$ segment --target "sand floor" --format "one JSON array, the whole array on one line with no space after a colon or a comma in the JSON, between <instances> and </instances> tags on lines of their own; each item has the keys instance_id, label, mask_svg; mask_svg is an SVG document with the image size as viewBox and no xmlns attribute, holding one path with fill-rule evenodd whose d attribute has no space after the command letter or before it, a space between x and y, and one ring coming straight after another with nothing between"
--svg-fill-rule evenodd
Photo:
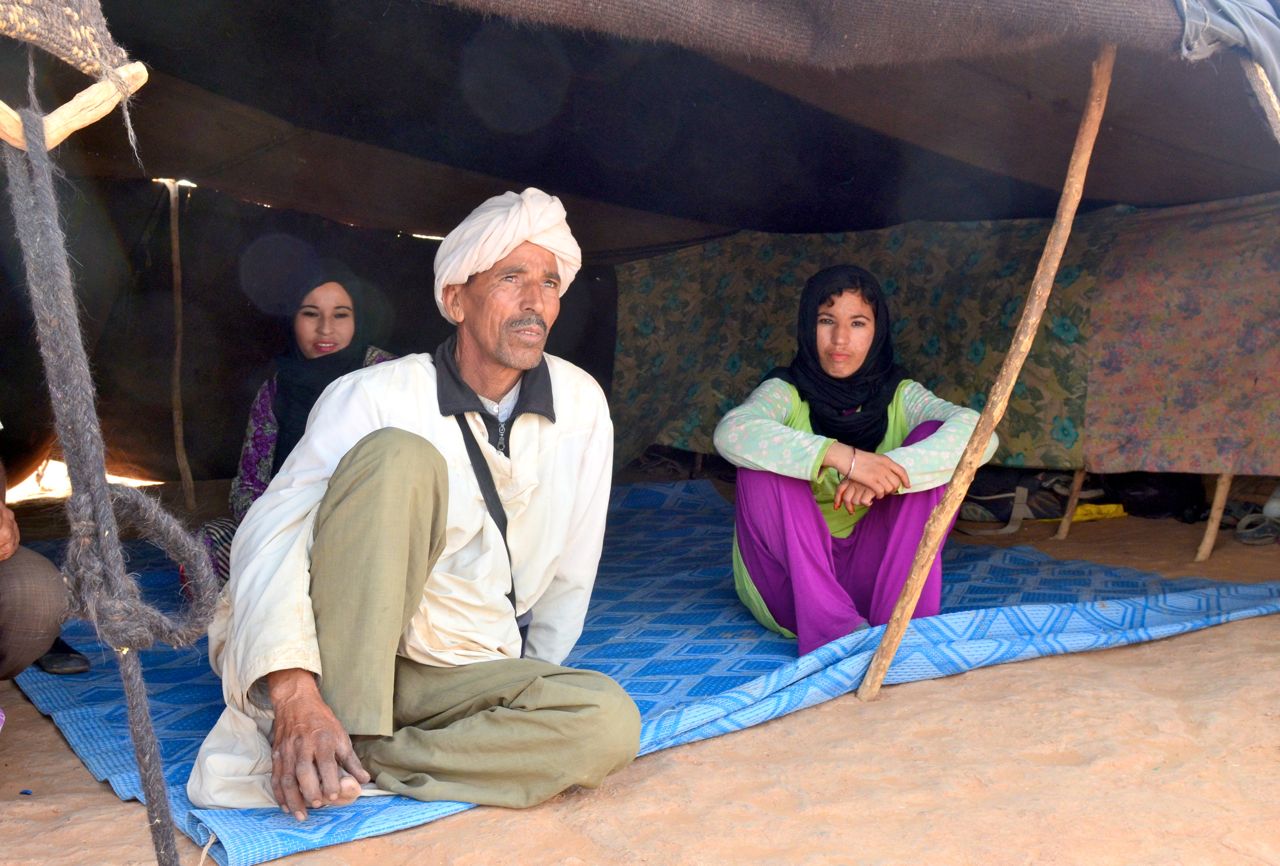
<instances>
[{"instance_id":1,"label":"sand floor","mask_svg":"<svg viewBox=\"0 0 1280 866\"><path fill-rule=\"evenodd\" d=\"M736 734L651 755L612 777L597 791L571 791L529 811L478 809L413 830L288 858L297 864L756 864L1280 864L1280 618L1272 615L1134 647L1003 665L945 679L888 687L870 704L851 695ZM9 719L0 735L0 862L7 864L119 864L148 862L153 858L142 805L122 802L87 773L57 732L10 683L0 683L0 703ZM1204 527L1128 518L1076 526L1065 543L1048 539L1053 527L1037 523L1001 543L1030 543L1055 556L1130 565L1163 573L1248 581L1280 579L1280 546L1245 548L1224 532L1209 563L1189 563ZM183 864L199 863L200 850L179 836Z\"/></svg>"}]
</instances>

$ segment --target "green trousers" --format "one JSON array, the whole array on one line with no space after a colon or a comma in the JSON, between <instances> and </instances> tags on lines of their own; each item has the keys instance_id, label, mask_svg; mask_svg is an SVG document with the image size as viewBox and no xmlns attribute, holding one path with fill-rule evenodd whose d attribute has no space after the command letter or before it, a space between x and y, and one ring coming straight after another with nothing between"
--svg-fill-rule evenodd
<instances>
[{"instance_id":1,"label":"green trousers","mask_svg":"<svg viewBox=\"0 0 1280 866\"><path fill-rule=\"evenodd\" d=\"M572 669L532 659L505 659L446 668L423 665L396 654L401 634L421 602L424 583L443 549L448 508L447 466L436 448L420 436L390 427L367 435L343 457L331 479L317 516L311 558L311 593L322 665L321 693L354 741L357 754L380 788L424 800L451 800L512 807L532 806L574 785L595 787L606 775L627 765L638 752L639 714L632 700L615 681L596 672Z\"/></svg>"}]
</instances>

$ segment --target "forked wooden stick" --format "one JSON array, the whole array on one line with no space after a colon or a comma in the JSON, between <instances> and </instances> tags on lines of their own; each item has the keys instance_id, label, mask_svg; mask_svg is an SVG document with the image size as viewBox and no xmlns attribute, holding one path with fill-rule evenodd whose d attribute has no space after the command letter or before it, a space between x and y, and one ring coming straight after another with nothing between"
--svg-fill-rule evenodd
<instances>
[{"instance_id":1,"label":"forked wooden stick","mask_svg":"<svg viewBox=\"0 0 1280 866\"><path fill-rule=\"evenodd\" d=\"M1065 540L1068 535L1079 501L1087 470L1081 466L1074 474L1067 503L1057 531L1053 538L1057 540Z\"/></svg>"},{"instance_id":2,"label":"forked wooden stick","mask_svg":"<svg viewBox=\"0 0 1280 866\"><path fill-rule=\"evenodd\" d=\"M69 101L44 117L46 149L51 150L75 132L95 122L108 114L120 103L123 95L115 83L104 79L83 90ZM20 116L10 107L0 100L0 140L25 151L26 143ZM145 65L139 61L119 67L116 71L131 95L146 83L148 75Z\"/></svg>"},{"instance_id":3,"label":"forked wooden stick","mask_svg":"<svg viewBox=\"0 0 1280 866\"><path fill-rule=\"evenodd\" d=\"M985 408L964 451L944 497L929 517L908 578L867 672L857 692L859 699L875 699L915 608L932 563L972 481L991 434L1003 416L1015 382L1029 352L1047 303L1083 190L1086 173L1107 100L1116 53L1115 45L1104 45L1093 65L1092 82L1071 157L1059 206L1033 281L1027 302L1009 350L989 394Z\"/></svg>"}]
</instances>

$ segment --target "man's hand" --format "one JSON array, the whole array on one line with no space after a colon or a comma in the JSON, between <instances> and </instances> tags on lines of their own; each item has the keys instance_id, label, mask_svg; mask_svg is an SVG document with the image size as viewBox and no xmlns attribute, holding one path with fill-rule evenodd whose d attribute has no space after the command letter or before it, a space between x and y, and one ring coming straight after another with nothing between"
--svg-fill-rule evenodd
<instances>
[{"instance_id":1,"label":"man's hand","mask_svg":"<svg viewBox=\"0 0 1280 866\"><path fill-rule=\"evenodd\" d=\"M298 821L306 820L308 807L351 803L359 794L360 786L372 778L361 764L352 747L350 738L321 696L313 674L301 668L272 672L267 678L269 694L276 714L272 750L272 791L283 811L290 811Z\"/></svg>"},{"instance_id":2,"label":"man's hand","mask_svg":"<svg viewBox=\"0 0 1280 866\"><path fill-rule=\"evenodd\" d=\"M0 504L0 561L6 560L14 554L19 546L20 536L15 516L7 506Z\"/></svg>"}]
</instances>

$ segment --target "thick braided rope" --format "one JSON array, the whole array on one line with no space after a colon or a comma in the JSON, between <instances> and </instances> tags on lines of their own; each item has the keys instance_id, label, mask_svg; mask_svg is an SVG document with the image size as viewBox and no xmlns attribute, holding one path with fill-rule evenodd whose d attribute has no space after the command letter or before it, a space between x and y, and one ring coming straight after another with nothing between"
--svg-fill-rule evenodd
<instances>
[{"instance_id":1,"label":"thick braided rope","mask_svg":"<svg viewBox=\"0 0 1280 866\"><path fill-rule=\"evenodd\" d=\"M73 585L83 588L77 593L75 614L94 622L101 636L114 647L140 649L159 641L175 646L189 645L204 635L219 591L205 547L152 497L132 487L103 484L111 510L126 525L134 527L184 567L190 587L204 580L207 590L193 592L192 603L185 616L175 619L141 600L136 582L126 573L123 582L113 579L120 574L107 566L112 557L102 555L103 545L95 543L98 532L96 490L88 495L74 493L67 504L71 535L63 567ZM90 579L100 581L96 591L87 591Z\"/></svg>"},{"instance_id":2,"label":"thick braided rope","mask_svg":"<svg viewBox=\"0 0 1280 866\"><path fill-rule=\"evenodd\" d=\"M60 224L53 182L54 171L44 141L43 116L36 110L21 111L27 145L26 154L4 144L4 157L16 230L22 249L38 341L55 416L55 425L74 490L67 507L72 530L64 567L78 611L94 622L101 637L115 648L128 704L129 719L157 860L166 866L179 863L163 771L136 652L160 639L175 645L190 644L203 634L216 599L217 583L203 547L154 501L136 490L109 486L105 478L105 452L95 405L95 393L83 344L63 231ZM186 568L193 601L185 615L175 619L143 603L136 581L126 573L115 510L120 505L124 518Z\"/></svg>"},{"instance_id":3,"label":"thick braided rope","mask_svg":"<svg viewBox=\"0 0 1280 866\"><path fill-rule=\"evenodd\" d=\"M42 121L35 112L22 112L30 149L28 168L17 151L5 150L17 231L23 250L39 345L54 408L55 424L74 490L67 506L72 533L64 566L81 613L94 622L103 637L115 648L145 649L159 639L174 645L188 645L203 635L216 598L217 586L203 546L145 494L130 488L110 488L105 479L105 453L95 406L95 394L82 340L62 229L58 221L50 161L43 147L31 147L34 137L43 135ZM113 499L125 507L125 518L143 534L184 565L193 593L193 605L180 619L157 611L142 601L136 583L125 571Z\"/></svg>"}]
</instances>

